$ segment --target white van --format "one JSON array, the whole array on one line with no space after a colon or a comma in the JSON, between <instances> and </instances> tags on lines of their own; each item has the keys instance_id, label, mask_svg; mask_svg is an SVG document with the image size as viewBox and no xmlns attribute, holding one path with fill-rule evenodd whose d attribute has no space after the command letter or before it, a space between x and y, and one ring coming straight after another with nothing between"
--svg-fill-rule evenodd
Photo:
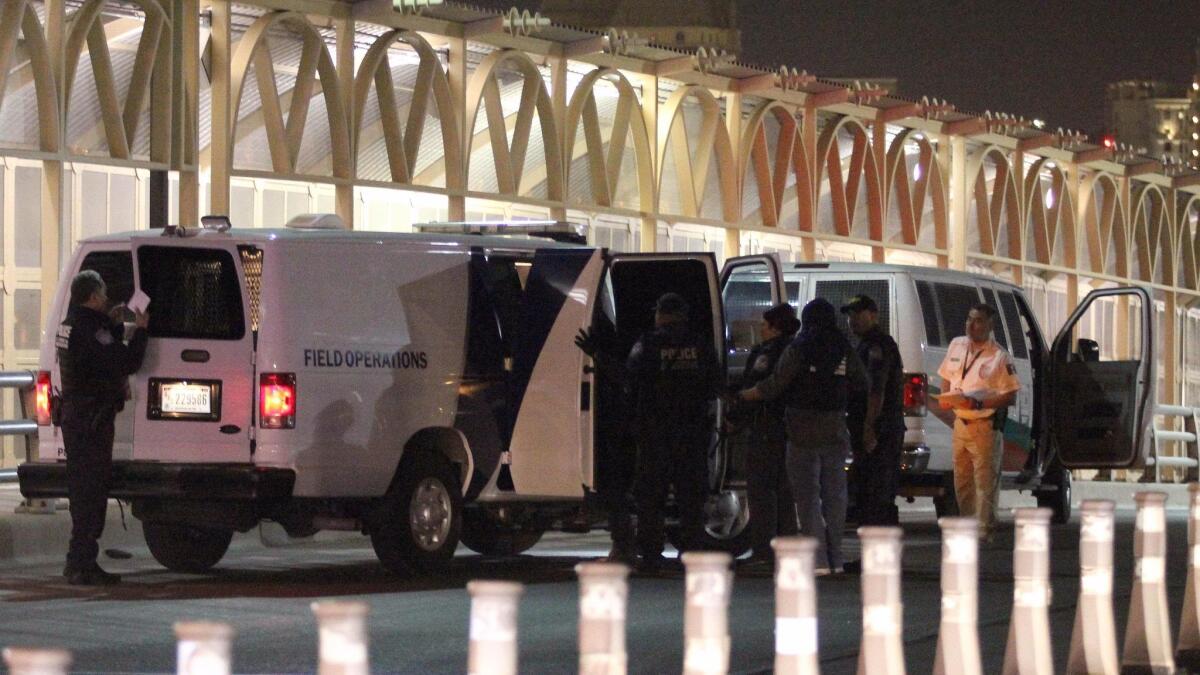
<instances>
[{"instance_id":1,"label":"white van","mask_svg":"<svg viewBox=\"0 0 1200 675\"><path fill-rule=\"evenodd\" d=\"M483 554L515 553L530 548L547 529L582 531L604 524L603 512L593 507L599 464L606 462L611 426L628 424L596 406L597 372L572 342L580 327L609 323L625 352L653 324L652 302L668 290L682 294L692 308L690 320L736 372L763 309L784 299L784 270L775 256L733 258L720 271L711 253L616 254L582 245L578 229L561 223L450 225L417 235L342 231L336 217L298 217L284 229L228 230L228 220L195 232L171 227L84 240L65 269L43 336L52 336L66 312L69 280L84 268L100 272L115 303L141 291L150 297L150 335L144 367L130 379L131 398L117 419L111 496L131 502L154 558L172 570L200 572L220 562L234 533L272 520L296 537L327 528L368 533L381 562L395 572L438 570L461 542ZM1057 444L1065 466L1128 466L1140 460L1145 382L1153 382L1153 361L1071 364L1062 345L1062 372L1083 387L1074 402L1107 404L1086 432L1101 431L1108 443ZM710 457L709 544L739 554L750 545L743 456L737 443L714 443ZM60 385L52 339L43 340L37 384L39 456L19 467L20 490L29 499L67 496L62 434L51 423L50 396ZM896 306L918 315L911 270L878 273L887 288L889 326L897 333ZM816 275L836 268L789 267L787 297L797 302L825 289ZM909 422L915 448L930 444L923 411ZM920 363L909 343L929 349L928 338L901 335L907 363ZM1055 410L1070 423L1086 426L1079 411ZM1037 446L1043 469L1053 456ZM1091 385L1098 374L1107 378L1103 391ZM925 466L943 470L949 463L932 459ZM1153 344L1144 320L1143 350Z\"/></svg>"},{"instance_id":2,"label":"white van","mask_svg":"<svg viewBox=\"0 0 1200 675\"><path fill-rule=\"evenodd\" d=\"M839 307L858 294L870 295L879 304L881 325L897 340L905 370L904 402L907 427L902 458L900 495L933 497L939 515L956 513L952 473L951 431L954 416L927 399L928 394L941 392L942 382L936 373L951 340L963 334L970 305L983 301L998 310L993 337L1013 355L1022 387L1004 425L1002 487L1033 490L1040 504L1054 509L1056 522L1065 522L1070 516L1070 468L1126 467L1137 463L1150 443L1156 380L1151 296L1141 287L1097 291L1088 296L1069 319L1049 351L1037 321L1019 287L992 277L942 269L880 264L834 262L742 265L724 288L724 302L731 328L732 364L753 345L769 277L780 276L789 302L799 307L819 296ZM1135 327L1132 341L1122 350L1114 344L1100 345L1092 338L1116 341L1111 331L1105 332L1099 324L1112 324L1111 309L1114 303L1126 303ZM1064 383L1051 388L1052 378Z\"/></svg>"},{"instance_id":3,"label":"white van","mask_svg":"<svg viewBox=\"0 0 1200 675\"><path fill-rule=\"evenodd\" d=\"M603 524L603 514L591 507L599 462L605 461L605 425L626 424L595 408L596 371L572 342L579 328L610 321L626 351L653 322L651 307L660 294L673 290L688 299L693 327L712 337L717 353L725 353L725 328L716 260L711 253L615 254L581 245L578 231L564 224L454 225L412 235L342 231L336 217L301 217L284 229L230 230L226 221L189 233L176 228L112 235L83 241L64 271L44 335L53 336L66 311L69 280L84 268L99 271L114 302L127 301L138 289L150 297L150 336L144 366L130 380L132 398L118 417L111 496L131 502L154 558L172 570L203 571L221 560L235 531L248 531L266 519L298 537L323 529L359 530L369 535L382 562L392 571L434 570L451 556L460 540L480 553L513 553L529 548L551 527L579 531ZM67 495L62 435L50 422L49 396L60 384L52 339L41 347L38 383L39 457L19 467L21 490L30 499ZM746 547L746 512L740 486L727 487L724 448L713 445L711 544L740 552ZM484 231L572 238L565 244L540 237L483 236Z\"/></svg>"}]
</instances>

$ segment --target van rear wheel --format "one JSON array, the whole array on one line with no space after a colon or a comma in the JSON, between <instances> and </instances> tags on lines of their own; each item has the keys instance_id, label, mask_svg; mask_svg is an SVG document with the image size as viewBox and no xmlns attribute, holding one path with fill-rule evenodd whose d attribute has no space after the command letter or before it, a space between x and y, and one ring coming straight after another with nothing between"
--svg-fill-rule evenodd
<instances>
[{"instance_id":1,"label":"van rear wheel","mask_svg":"<svg viewBox=\"0 0 1200 675\"><path fill-rule=\"evenodd\" d=\"M212 529L177 523L143 522L143 532L146 543L153 557L167 569L178 572L201 573L208 571L221 560L228 549L232 538L232 530Z\"/></svg>"},{"instance_id":2,"label":"van rear wheel","mask_svg":"<svg viewBox=\"0 0 1200 675\"><path fill-rule=\"evenodd\" d=\"M453 556L460 538L463 503L457 475L451 463L443 457L423 452L413 454L403 462L397 479L380 505L371 534L373 548L384 567L395 574L428 573L443 569Z\"/></svg>"}]
</instances>

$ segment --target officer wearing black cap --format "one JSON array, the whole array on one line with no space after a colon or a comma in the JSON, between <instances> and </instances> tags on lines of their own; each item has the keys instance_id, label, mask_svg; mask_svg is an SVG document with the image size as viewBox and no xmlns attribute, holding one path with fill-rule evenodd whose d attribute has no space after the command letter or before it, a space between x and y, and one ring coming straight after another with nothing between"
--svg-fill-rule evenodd
<instances>
[{"instance_id":1,"label":"officer wearing black cap","mask_svg":"<svg viewBox=\"0 0 1200 675\"><path fill-rule=\"evenodd\" d=\"M770 544L772 537L798 534L796 512L786 471L787 438L783 402L777 400L739 406L732 415L734 423L745 424L750 436L746 456L747 491L753 547L749 564L771 563L774 557ZM763 340L750 351L739 385L740 389L750 388L771 375L780 357L801 326L794 309L789 303L781 303L764 312L760 330Z\"/></svg>"},{"instance_id":2,"label":"officer wearing black cap","mask_svg":"<svg viewBox=\"0 0 1200 675\"><path fill-rule=\"evenodd\" d=\"M850 329L858 339L856 350L867 371L869 386L867 398L854 400L848 409L848 422L855 459L852 483L854 487L860 525L894 525L899 523L895 504L899 464L905 429L903 414L903 365L896 341L879 325L879 310L874 298L859 294L839 309L847 316Z\"/></svg>"},{"instance_id":3,"label":"officer wearing black cap","mask_svg":"<svg viewBox=\"0 0 1200 675\"><path fill-rule=\"evenodd\" d=\"M682 544L684 549L697 547L703 532L703 509L707 488L707 447L711 431L708 412L722 382L719 364L711 341L688 326L688 303L677 293L665 293L655 304L655 328L642 336L632 348L627 363L632 390L638 440L638 461L635 480L635 496L638 521L636 538L640 555L639 570L654 572L662 565L663 531L663 510L669 488L673 485L682 531Z\"/></svg>"},{"instance_id":4,"label":"officer wearing black cap","mask_svg":"<svg viewBox=\"0 0 1200 675\"><path fill-rule=\"evenodd\" d=\"M103 571L97 563L98 542L104 527L112 462L115 415L124 407L127 377L140 369L147 343L148 313L136 313L134 331L127 346L124 342L124 325L116 319L123 307L110 308L105 284L97 271L85 270L76 275L70 284L70 307L56 334L56 351L62 379L62 406L60 420L65 448L72 531L64 574L71 585L110 585L119 582L120 576Z\"/></svg>"}]
</instances>

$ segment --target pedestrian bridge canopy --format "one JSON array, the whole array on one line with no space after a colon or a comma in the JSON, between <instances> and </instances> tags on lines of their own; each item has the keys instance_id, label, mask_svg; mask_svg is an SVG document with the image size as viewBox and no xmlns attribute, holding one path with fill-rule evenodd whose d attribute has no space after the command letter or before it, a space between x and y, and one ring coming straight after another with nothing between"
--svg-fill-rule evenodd
<instances>
[{"instance_id":1,"label":"pedestrian bridge canopy","mask_svg":"<svg viewBox=\"0 0 1200 675\"><path fill-rule=\"evenodd\" d=\"M35 368L43 318L64 257L85 236L164 224L151 196L166 194L167 220L194 225L202 213L228 213L236 226L279 226L298 212L335 211L356 229L405 231L422 221L551 218L588 223L592 243L620 250L708 250L720 257L775 251L785 260L855 260L938 266L991 274L1023 285L1046 330L1054 332L1088 289L1137 282L1154 290L1163 344L1160 389L1164 402L1200 402L1200 173L1104 148L1082 135L999 113L962 111L942 99L903 99L883 90L828 81L793 68L750 66L713 53L681 53L624 33L601 34L448 2L416 11L396 11L391 0L5 0L0 9L0 206L4 369ZM1127 335L1131 327L1117 310L1101 330ZM5 465L24 455L9 447Z\"/></svg>"}]
</instances>

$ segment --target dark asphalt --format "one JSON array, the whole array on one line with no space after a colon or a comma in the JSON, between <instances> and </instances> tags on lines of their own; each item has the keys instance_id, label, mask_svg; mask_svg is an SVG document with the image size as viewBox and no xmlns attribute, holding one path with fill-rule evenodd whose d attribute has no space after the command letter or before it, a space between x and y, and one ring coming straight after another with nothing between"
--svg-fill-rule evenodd
<instances>
[{"instance_id":1,"label":"dark asphalt","mask_svg":"<svg viewBox=\"0 0 1200 675\"><path fill-rule=\"evenodd\" d=\"M529 556L488 561L463 551L448 574L436 578L402 579L388 576L379 566L365 538L269 549L258 546L256 535L244 535L218 569L208 576L180 575L161 569L142 549L129 560L104 560L105 567L125 574L125 583L110 590L84 590L64 584L58 564L0 570L0 645L62 645L75 652L78 672L175 672L173 622L184 618L225 621L235 626L234 668L237 673L294 673L316 671L316 625L309 608L311 601L332 597L360 599L369 603L370 658L373 673L462 673L466 668L468 605L465 583L472 578L515 579L528 585L520 607L520 664L522 672L576 673L576 592L573 564L605 552L604 535L549 535ZM679 672L682 661L683 574L632 580L627 637L631 673ZM929 672L935 651L940 609L938 572L940 548L937 528L930 513L907 521L903 567L905 653L909 672ZM735 581L730 615L733 672L770 672L773 656L773 580L740 576ZM828 674L854 673L861 625L858 577L842 575L818 580L821 671ZM999 672L1005 648L1011 599L1011 526L980 554L980 630L985 672ZM1065 668L1078 584L1078 523L1053 528L1051 625L1057 672ZM1168 579L1173 631L1178 625L1186 573L1186 523L1183 511L1169 511ZM1118 514L1115 590L1118 635L1122 636L1131 583L1133 512L1121 510ZM857 540L847 540L850 557L857 557Z\"/></svg>"}]
</instances>

